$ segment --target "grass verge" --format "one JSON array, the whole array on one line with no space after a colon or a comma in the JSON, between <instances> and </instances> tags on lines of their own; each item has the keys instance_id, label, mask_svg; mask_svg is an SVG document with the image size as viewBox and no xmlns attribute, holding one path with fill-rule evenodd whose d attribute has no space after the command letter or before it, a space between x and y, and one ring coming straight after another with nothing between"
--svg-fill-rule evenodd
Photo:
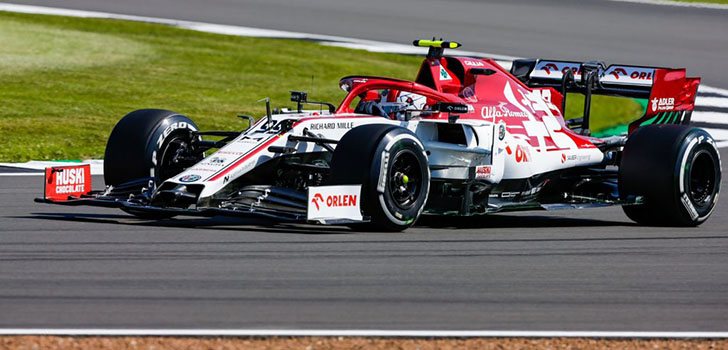
<instances>
[{"instance_id":1,"label":"grass verge","mask_svg":"<svg viewBox=\"0 0 728 350\"><path fill-rule=\"evenodd\" d=\"M192 117L202 129L236 129L243 126L234 115L241 114L263 115L264 105L254 102L269 95L276 105L288 105L288 91L294 89L308 90L312 99L339 101L343 96L337 85L339 77L352 74L369 74L413 79L422 58L417 57L377 53L323 46L312 42L238 37L203 33L155 24L110 20L19 14L0 12L0 130L0 161L11 162L34 160L99 158L103 155L106 140L115 123L126 113L141 108L169 109ZM594 99L592 129L605 128L634 118L639 105L606 97ZM580 115L581 98L570 98L567 115Z\"/></svg>"}]
</instances>

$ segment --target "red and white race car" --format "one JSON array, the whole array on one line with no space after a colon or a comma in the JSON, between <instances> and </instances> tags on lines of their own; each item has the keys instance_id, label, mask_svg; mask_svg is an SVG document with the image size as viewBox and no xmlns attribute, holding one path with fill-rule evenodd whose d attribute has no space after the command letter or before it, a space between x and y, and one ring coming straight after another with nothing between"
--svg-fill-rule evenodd
<instances>
[{"instance_id":1,"label":"red and white race car","mask_svg":"<svg viewBox=\"0 0 728 350\"><path fill-rule=\"evenodd\" d=\"M622 205L627 215L639 224L697 226L709 217L717 202L721 176L720 154L708 132L688 125L700 79L686 77L686 70L532 59L515 61L509 73L491 59L442 56L445 48L458 48L459 43L419 39L414 45L430 48L414 81L365 76L343 77L339 86L348 93L339 106L309 100L304 92L291 93L297 109L269 111L266 116L244 131L200 131L190 118L170 111L148 109L135 111L122 118L111 133L106 147L104 169L105 191L91 191L88 167L60 167L47 169L46 192L40 203L113 207L147 218L165 218L177 215L261 216L283 221L341 224L386 230L404 230L423 214L464 216L519 210L577 208ZM590 137L589 124L590 101L593 94L649 99L645 116L631 123L627 135L604 138ZM565 122L563 115L567 92L584 93L586 100L583 118ZM302 110L303 104L320 104L319 111Z\"/></svg>"}]
</instances>

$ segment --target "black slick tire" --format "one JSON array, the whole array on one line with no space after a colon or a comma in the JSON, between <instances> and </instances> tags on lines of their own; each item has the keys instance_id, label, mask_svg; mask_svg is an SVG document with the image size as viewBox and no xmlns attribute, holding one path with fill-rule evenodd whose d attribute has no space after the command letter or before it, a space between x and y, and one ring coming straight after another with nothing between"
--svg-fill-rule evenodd
<instances>
[{"instance_id":1,"label":"black slick tire","mask_svg":"<svg viewBox=\"0 0 728 350\"><path fill-rule=\"evenodd\" d=\"M415 134L404 128L383 124L374 124L357 127L346 133L338 143L332 158L329 185L361 184L361 206L363 215L370 218L371 223L357 228L381 231L401 231L413 225L424 209L429 191L430 177L426 154L422 145Z\"/></svg>"},{"instance_id":2,"label":"black slick tire","mask_svg":"<svg viewBox=\"0 0 728 350\"><path fill-rule=\"evenodd\" d=\"M193 132L198 130L196 124L186 116L167 110L151 109L135 110L126 115L116 124L107 142L104 158L104 178L106 185L117 186L140 179L149 179L156 185L184 170L185 164L180 164L170 161L179 147L189 147L193 137ZM167 218L173 215L142 212L129 209L121 209L134 215L145 218L152 219Z\"/></svg>"},{"instance_id":3,"label":"black slick tire","mask_svg":"<svg viewBox=\"0 0 728 350\"><path fill-rule=\"evenodd\" d=\"M115 126L107 142L104 158L104 178L107 185L116 186L139 178L152 177L157 184L165 180L161 159L166 148L173 140L187 137L191 131L198 131L197 126L192 120L185 116L171 111L154 109L144 109L131 112L122 118Z\"/></svg>"},{"instance_id":4,"label":"black slick tire","mask_svg":"<svg viewBox=\"0 0 728 350\"><path fill-rule=\"evenodd\" d=\"M705 130L684 125L650 125L639 128L629 138L624 148L619 173L619 184L620 196L626 200L640 196L644 199L643 204L623 206L625 214L638 224L653 226L697 226L704 222L712 213L719 197L721 177L721 165L719 153L714 140Z\"/></svg>"}]
</instances>

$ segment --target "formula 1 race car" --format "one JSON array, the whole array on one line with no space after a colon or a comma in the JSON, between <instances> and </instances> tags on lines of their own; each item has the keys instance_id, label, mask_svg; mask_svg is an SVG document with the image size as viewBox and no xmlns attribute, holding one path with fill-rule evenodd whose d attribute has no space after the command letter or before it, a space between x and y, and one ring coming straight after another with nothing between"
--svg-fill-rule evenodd
<instances>
[{"instance_id":1,"label":"formula 1 race car","mask_svg":"<svg viewBox=\"0 0 728 350\"><path fill-rule=\"evenodd\" d=\"M190 118L170 111L149 109L135 111L122 118L112 131L106 147L104 167L105 191L91 191L88 166L46 168L45 196L37 201L54 204L114 207L145 218L168 218L176 215L268 217L278 221L341 224L369 229L396 231L410 227L422 214L468 216L506 211L581 208L621 205L629 218L642 225L697 226L706 220L716 206L721 178L721 164L715 142L705 130L688 126L700 78L688 78L684 69L676 69L534 59L514 61L509 72L491 59L443 56L443 51L461 46L453 41L417 40L414 45L430 48L414 82L366 75L341 78L340 87L348 93L338 107L328 103L309 101L306 92L291 92L296 110L272 110L267 100L267 115L256 122L246 115L251 125L244 131L200 131ZM648 99L645 115L631 123L627 135L598 138L590 136L590 102L593 94ZM584 117L565 121L563 117L568 91L585 95ZM318 104L317 110L305 110L303 105Z\"/></svg>"}]
</instances>

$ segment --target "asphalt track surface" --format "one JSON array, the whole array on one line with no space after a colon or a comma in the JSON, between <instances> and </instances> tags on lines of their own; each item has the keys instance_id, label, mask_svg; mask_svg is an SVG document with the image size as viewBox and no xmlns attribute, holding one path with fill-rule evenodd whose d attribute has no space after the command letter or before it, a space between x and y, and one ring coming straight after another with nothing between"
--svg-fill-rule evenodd
<instances>
[{"instance_id":1,"label":"asphalt track surface","mask_svg":"<svg viewBox=\"0 0 728 350\"><path fill-rule=\"evenodd\" d=\"M632 225L619 208L496 215L473 219L428 219L403 234L353 233L346 229L223 219L180 218L159 222L139 220L113 209L59 207L32 203L32 198L41 195L41 176L0 177L0 327L79 328L446 329L454 330L725 331L728 325L728 204L722 201L708 223L693 229L649 228ZM722 11L591 1L513 2L381 0L365 1L310 0L305 2L209 0L111 1L65 0L63 7L231 24L399 42L434 34L462 40L469 50L523 56L598 58L613 62L686 66L713 86L728 87L724 58L728 56L728 24ZM60 6L54 1L23 1L25 4Z\"/></svg>"},{"instance_id":2,"label":"asphalt track surface","mask_svg":"<svg viewBox=\"0 0 728 350\"><path fill-rule=\"evenodd\" d=\"M355 233L343 228L306 225L274 225L256 220L180 218L158 222L136 219L117 210L82 207L60 207L33 203L33 198L41 195L42 176L13 176L0 178L0 328L115 328L376 329L634 331L725 331L728 327L728 203L722 201L713 216L699 228L650 228L633 225L618 208L492 215L473 219L427 219L404 233Z\"/></svg>"},{"instance_id":3,"label":"asphalt track surface","mask_svg":"<svg viewBox=\"0 0 728 350\"><path fill-rule=\"evenodd\" d=\"M187 20L359 38L390 42L407 43L414 39L438 36L462 42L465 50L515 56L586 60L603 60L609 63L686 67L690 73L702 76L706 85L728 88L728 68L725 62L728 52L728 10L692 8L614 2L603 0L564 0L554 1L532 0L310 0L303 1L281 0L65 0L9 0L18 3Z\"/></svg>"}]
</instances>

